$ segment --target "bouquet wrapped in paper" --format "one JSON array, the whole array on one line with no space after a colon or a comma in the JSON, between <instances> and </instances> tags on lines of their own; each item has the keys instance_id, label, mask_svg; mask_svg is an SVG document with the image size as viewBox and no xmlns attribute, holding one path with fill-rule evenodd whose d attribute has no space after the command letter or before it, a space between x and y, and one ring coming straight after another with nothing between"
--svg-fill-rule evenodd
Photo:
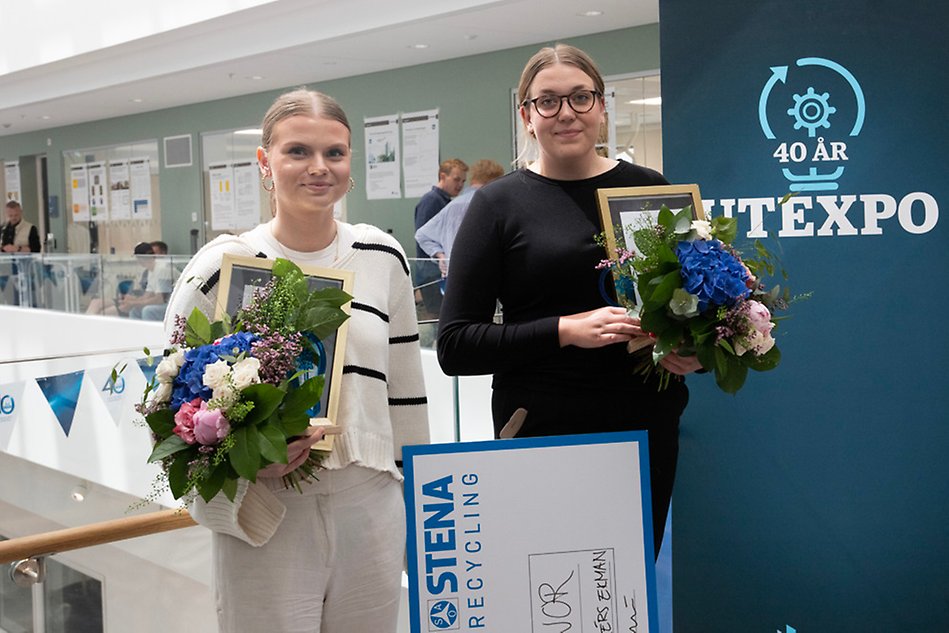
<instances>
[{"instance_id":1,"label":"bouquet wrapped in paper","mask_svg":"<svg viewBox=\"0 0 949 633\"><path fill-rule=\"evenodd\" d=\"M640 319L641 327L651 338L630 341L630 353L651 344L651 355L642 367L644 373L661 372L660 388L664 387L672 376L657 363L672 351L684 356L695 355L704 369L714 373L718 387L729 393L736 393L744 384L748 370L767 371L776 367L780 360L780 352L772 336L777 322L776 312L787 308L790 298L788 291L776 286L767 290L760 276L774 274L775 258L762 244L756 243L754 257L744 257L731 244L737 233L737 224L734 218L717 217L710 221L694 218L692 206L688 206L676 213L663 205L655 221L636 227L615 227L616 251L598 267L612 271L618 301ZM627 245L624 235L633 235L635 244Z\"/></svg>"},{"instance_id":2,"label":"bouquet wrapped in paper","mask_svg":"<svg viewBox=\"0 0 949 633\"><path fill-rule=\"evenodd\" d=\"M276 259L270 282L256 290L249 304L234 315L212 322L196 308L187 318L176 316L176 326L171 342L146 389L139 409L153 434L155 445L148 461L160 463L168 485L175 499L198 494L207 501L222 491L233 500L240 477L254 482L259 471L271 463L288 463L287 444L307 431L325 385L319 367L324 366L322 339L336 331L348 317L343 307L352 297L336 287L310 291L301 270L289 260ZM284 478L286 485L299 487L300 482L313 476L322 456L314 450L301 468Z\"/></svg>"}]
</instances>

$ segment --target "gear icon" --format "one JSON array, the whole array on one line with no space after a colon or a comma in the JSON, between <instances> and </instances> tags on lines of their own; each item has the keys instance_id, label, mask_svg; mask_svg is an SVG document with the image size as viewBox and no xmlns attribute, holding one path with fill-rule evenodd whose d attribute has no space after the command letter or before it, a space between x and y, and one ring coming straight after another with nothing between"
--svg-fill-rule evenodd
<instances>
[{"instance_id":1,"label":"gear icon","mask_svg":"<svg viewBox=\"0 0 949 633\"><path fill-rule=\"evenodd\" d=\"M837 111L835 107L828 104L829 93L817 94L813 87L809 87L804 95L796 94L792 95L795 102L795 106L787 110L787 114L795 118L794 129L807 128L809 137L815 137L817 127L830 128L829 116Z\"/></svg>"}]
</instances>

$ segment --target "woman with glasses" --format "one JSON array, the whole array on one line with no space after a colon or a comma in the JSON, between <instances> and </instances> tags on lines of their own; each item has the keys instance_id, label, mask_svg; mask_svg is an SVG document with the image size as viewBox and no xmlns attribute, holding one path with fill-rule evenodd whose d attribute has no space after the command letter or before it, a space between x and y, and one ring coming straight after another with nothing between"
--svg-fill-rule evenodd
<instances>
[{"instance_id":1,"label":"woman with glasses","mask_svg":"<svg viewBox=\"0 0 949 633\"><path fill-rule=\"evenodd\" d=\"M520 407L528 411L518 437L637 430L648 430L656 555L660 544L671 494L678 449L678 423L689 396L683 380L673 380L665 390L637 373L626 343L646 335L623 308L608 306L601 293L599 263L607 254L593 239L602 231L596 199L596 189L668 184L659 172L599 156L595 146L605 119L604 82L593 60L580 49L562 44L541 50L528 61L518 85L518 112L528 136L526 151L536 150L535 160L477 191L458 233L452 260L439 326L438 357L444 372L454 375L493 374L492 411L496 435ZM661 361L666 369L681 376L700 368L696 359L671 354ZM496 300L503 306L503 324L493 323Z\"/></svg>"}]
</instances>

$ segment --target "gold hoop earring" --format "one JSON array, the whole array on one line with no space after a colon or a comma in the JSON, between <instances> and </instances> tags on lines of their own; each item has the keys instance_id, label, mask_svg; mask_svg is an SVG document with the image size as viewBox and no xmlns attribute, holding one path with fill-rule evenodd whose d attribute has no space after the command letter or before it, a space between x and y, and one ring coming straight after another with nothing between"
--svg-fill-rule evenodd
<instances>
[{"instance_id":1,"label":"gold hoop earring","mask_svg":"<svg viewBox=\"0 0 949 633\"><path fill-rule=\"evenodd\" d=\"M262 187L265 191L270 192L274 191L275 186L272 177L271 177L265 175L261 177L261 183ZM270 181L270 185L268 188L267 183L269 177Z\"/></svg>"},{"instance_id":2,"label":"gold hoop earring","mask_svg":"<svg viewBox=\"0 0 949 633\"><path fill-rule=\"evenodd\" d=\"M355 181L351 176L349 179L349 189L348 187L347 193L353 191L356 185Z\"/></svg>"}]
</instances>

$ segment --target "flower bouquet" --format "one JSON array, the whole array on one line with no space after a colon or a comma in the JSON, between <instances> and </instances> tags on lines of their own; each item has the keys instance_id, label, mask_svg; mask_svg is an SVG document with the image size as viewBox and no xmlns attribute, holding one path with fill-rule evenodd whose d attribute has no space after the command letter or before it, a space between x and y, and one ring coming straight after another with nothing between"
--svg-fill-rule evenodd
<instances>
[{"instance_id":1,"label":"flower bouquet","mask_svg":"<svg viewBox=\"0 0 949 633\"><path fill-rule=\"evenodd\" d=\"M724 392L735 393L744 385L748 370L765 371L776 368L781 358L772 333L776 324L775 311L786 309L790 300L789 292L776 286L767 291L760 278L761 273L774 274L775 258L764 246L756 241L754 258L745 258L730 244L738 232L735 218L693 219L692 206L675 213L663 205L656 222L637 227L614 227L616 246L614 255L602 261L598 268L612 270L618 301L640 320L642 329L650 334L651 356L642 366L643 374L660 373L660 390L667 385L672 376L657 363L673 350L681 356L695 355L705 370L714 372L717 384ZM644 339L630 342L629 352L634 352L643 345ZM624 236L632 234L634 241L633 248L628 248ZM605 247L608 241L602 234L597 241Z\"/></svg>"},{"instance_id":2,"label":"flower bouquet","mask_svg":"<svg viewBox=\"0 0 949 633\"><path fill-rule=\"evenodd\" d=\"M305 432L320 400L325 380L318 367L324 366L322 340L337 330L349 316L341 309L352 297L336 287L310 291L301 269L287 259L276 259L269 283L255 291L248 305L233 316L212 322L196 308L186 320L178 314L171 343L146 389L139 409L153 434L155 445L148 462L160 462L169 488L176 499L197 494L208 501L222 490L233 501L239 478L255 481L259 470L272 463L288 463L287 444ZM313 476L322 456L313 450L304 465L284 478L285 484L299 488L300 482Z\"/></svg>"}]
</instances>

